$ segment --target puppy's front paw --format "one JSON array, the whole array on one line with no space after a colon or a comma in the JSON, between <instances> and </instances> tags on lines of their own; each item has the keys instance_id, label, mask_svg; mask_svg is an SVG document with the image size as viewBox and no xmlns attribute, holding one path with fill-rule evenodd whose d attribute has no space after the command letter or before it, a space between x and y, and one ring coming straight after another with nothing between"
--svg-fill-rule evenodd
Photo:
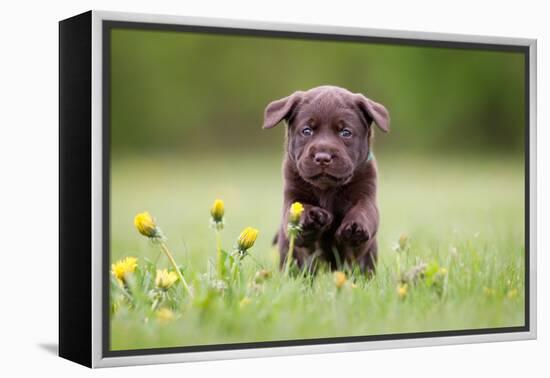
<instances>
[{"instance_id":1,"label":"puppy's front paw","mask_svg":"<svg viewBox=\"0 0 550 378\"><path fill-rule=\"evenodd\" d=\"M305 211L304 216L302 223L302 228L305 233L322 232L329 228L333 221L333 217L331 213L319 207L312 206L307 210Z\"/></svg>"},{"instance_id":2,"label":"puppy's front paw","mask_svg":"<svg viewBox=\"0 0 550 378\"><path fill-rule=\"evenodd\" d=\"M336 232L336 237L338 241L342 244L346 244L356 246L366 242L370 239L370 235L366 226L357 221L344 221Z\"/></svg>"}]
</instances>

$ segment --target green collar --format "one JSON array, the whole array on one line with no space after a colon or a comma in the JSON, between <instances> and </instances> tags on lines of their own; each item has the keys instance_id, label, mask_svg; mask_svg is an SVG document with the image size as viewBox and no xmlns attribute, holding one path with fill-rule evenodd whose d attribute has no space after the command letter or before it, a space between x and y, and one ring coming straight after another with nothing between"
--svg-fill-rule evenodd
<instances>
[{"instance_id":1,"label":"green collar","mask_svg":"<svg viewBox=\"0 0 550 378\"><path fill-rule=\"evenodd\" d=\"M368 162L374 159L374 153L373 155L372 151L369 151L367 159L367 163Z\"/></svg>"}]
</instances>

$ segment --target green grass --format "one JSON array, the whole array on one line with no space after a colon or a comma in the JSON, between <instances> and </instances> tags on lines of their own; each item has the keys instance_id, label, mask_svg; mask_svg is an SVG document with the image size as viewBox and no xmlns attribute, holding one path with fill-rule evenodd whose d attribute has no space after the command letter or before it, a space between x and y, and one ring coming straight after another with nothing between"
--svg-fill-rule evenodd
<instances>
[{"instance_id":1,"label":"green grass","mask_svg":"<svg viewBox=\"0 0 550 378\"><path fill-rule=\"evenodd\" d=\"M348 272L348 284L339 290L335 286L332 273L323 271L314 277L304 276L283 277L278 268L278 253L270 243L279 225L282 198L279 157L251 157L203 160L169 156L155 159L117 159L112 168L111 233L111 258L113 262L125 256L138 256L140 267L136 277L155 267L146 265L146 260L157 261L158 268L170 268L169 263L156 246L137 233L132 224L135 213L146 210L152 213L168 238L167 243L195 291L194 301L184 295L180 285L170 288L164 306L171 307L176 317L170 321L159 321L150 310L146 296L129 307L123 300L111 317L111 346L113 350L331 337L516 326L524 324L524 241L523 162L517 159L495 158L417 158L377 155L380 170L379 203L382 219L378 236L380 258L376 277L370 281L356 273ZM223 295L210 288L209 272L214 275L215 235L209 224L209 208L214 198L224 198L226 209L226 225L222 235L224 249L232 250L238 235L246 225L260 229L260 235L250 253L255 257L243 259L241 284L231 282ZM430 286L423 281L408 287L406 298L400 299L396 291L399 281L398 260L402 273L421 262L436 262L449 272L434 285ZM272 272L272 277L260 284L251 284L259 264ZM396 252L391 248L403 232L410 237L410 246L406 251ZM113 301L120 297L116 288L111 295ZM245 296L251 300L246 306L239 303ZM484 288L495 290L488 296Z\"/></svg>"}]
</instances>

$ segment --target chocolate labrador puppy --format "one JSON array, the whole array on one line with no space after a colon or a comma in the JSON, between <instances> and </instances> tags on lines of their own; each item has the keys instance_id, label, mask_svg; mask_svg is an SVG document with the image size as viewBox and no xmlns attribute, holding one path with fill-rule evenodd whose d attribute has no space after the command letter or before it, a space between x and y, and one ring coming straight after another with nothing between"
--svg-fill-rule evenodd
<instances>
[{"instance_id":1,"label":"chocolate labrador puppy","mask_svg":"<svg viewBox=\"0 0 550 378\"><path fill-rule=\"evenodd\" d=\"M355 94L343 88L332 86L322 86L305 91L298 91L287 97L271 102L265 109L263 129L270 129L285 120L287 125L286 152L283 164L284 188L284 197L282 223L277 237L282 263L284 263L288 249L287 225L288 221L288 209L293 202L301 202L305 209L301 217L302 232L296 237L294 255L299 267L312 269L314 260L319 259L328 262L333 270L344 263L358 264L362 271L373 273L377 258L377 246L376 237L379 221L379 214L376 202L377 166L371 151L371 144L373 137L373 122L384 132L389 132L389 114L385 107L360 94Z\"/></svg>"}]
</instances>

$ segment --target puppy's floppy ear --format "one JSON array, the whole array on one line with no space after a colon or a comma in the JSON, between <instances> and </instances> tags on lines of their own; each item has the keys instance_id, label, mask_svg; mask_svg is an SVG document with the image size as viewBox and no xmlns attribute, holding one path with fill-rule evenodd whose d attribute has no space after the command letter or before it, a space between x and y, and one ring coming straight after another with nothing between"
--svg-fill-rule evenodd
<instances>
[{"instance_id":1,"label":"puppy's floppy ear","mask_svg":"<svg viewBox=\"0 0 550 378\"><path fill-rule=\"evenodd\" d=\"M369 125L374 121L382 131L387 132L389 131L390 122L390 118L389 113L383 105L376 102L368 98L361 94L355 94L356 102L359 108L364 114L366 118Z\"/></svg>"},{"instance_id":2,"label":"puppy's floppy ear","mask_svg":"<svg viewBox=\"0 0 550 378\"><path fill-rule=\"evenodd\" d=\"M301 101L303 97L304 92L298 91L287 97L271 102L266 108L264 114L264 119L263 128L268 129L274 127L284 119L287 119L295 108Z\"/></svg>"}]
</instances>

